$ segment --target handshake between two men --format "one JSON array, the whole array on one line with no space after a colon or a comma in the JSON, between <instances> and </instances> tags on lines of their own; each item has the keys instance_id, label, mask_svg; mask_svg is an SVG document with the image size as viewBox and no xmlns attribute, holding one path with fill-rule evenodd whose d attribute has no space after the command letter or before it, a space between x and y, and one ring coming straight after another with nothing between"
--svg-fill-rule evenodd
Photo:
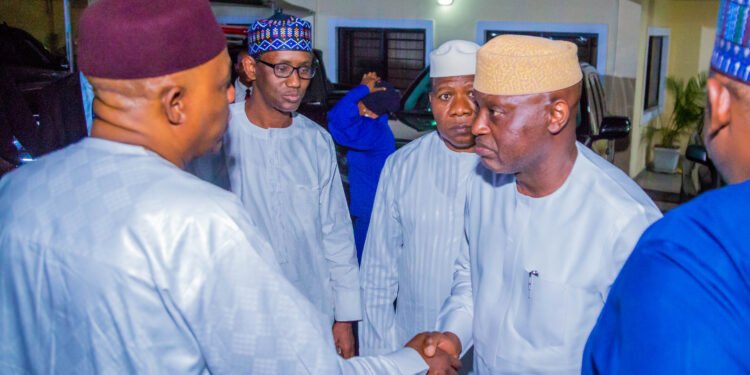
<instances>
[{"instance_id":1,"label":"handshake between two men","mask_svg":"<svg viewBox=\"0 0 750 375\"><path fill-rule=\"evenodd\" d=\"M449 375L456 374L461 365L459 358L462 350L461 342L457 336L450 332L424 332L418 334L408 342L405 346L416 350L422 357L428 365L430 375Z\"/></svg>"}]
</instances>

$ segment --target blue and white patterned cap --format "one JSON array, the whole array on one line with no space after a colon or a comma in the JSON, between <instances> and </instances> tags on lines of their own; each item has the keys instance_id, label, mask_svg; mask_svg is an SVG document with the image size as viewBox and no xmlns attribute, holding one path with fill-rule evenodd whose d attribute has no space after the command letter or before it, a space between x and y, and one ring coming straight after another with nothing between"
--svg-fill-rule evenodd
<instances>
[{"instance_id":1,"label":"blue and white patterned cap","mask_svg":"<svg viewBox=\"0 0 750 375\"><path fill-rule=\"evenodd\" d=\"M714 48L711 60L711 69L715 71L746 83L750 83L750 49L748 45L750 40L750 29L748 23L750 8L750 0L722 0L720 4L717 26L717 31Z\"/></svg>"},{"instance_id":2,"label":"blue and white patterned cap","mask_svg":"<svg viewBox=\"0 0 750 375\"><path fill-rule=\"evenodd\" d=\"M257 20L248 27L248 51L251 56L256 57L265 52L280 51L303 51L312 52L311 27L310 22L298 18L290 15L278 14L270 18Z\"/></svg>"}]
</instances>

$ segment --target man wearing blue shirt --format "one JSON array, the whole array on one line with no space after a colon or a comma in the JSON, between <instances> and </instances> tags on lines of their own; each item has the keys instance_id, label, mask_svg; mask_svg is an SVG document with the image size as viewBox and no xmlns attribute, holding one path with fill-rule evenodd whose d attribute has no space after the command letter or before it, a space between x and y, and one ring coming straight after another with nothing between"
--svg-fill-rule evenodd
<instances>
[{"instance_id":1,"label":"man wearing blue shirt","mask_svg":"<svg viewBox=\"0 0 750 375\"><path fill-rule=\"evenodd\" d=\"M597 323L588 340L583 359L583 374L750 374L750 228L750 150L747 146L750 142L750 71L747 6L734 0L723 0L720 5L716 42L711 64L711 76L708 80L708 109L705 121L704 138L710 155L722 175L731 186L704 195L672 211L645 232L614 284Z\"/></svg>"},{"instance_id":2,"label":"man wearing blue shirt","mask_svg":"<svg viewBox=\"0 0 750 375\"><path fill-rule=\"evenodd\" d=\"M361 84L352 90L334 106L328 115L329 121L329 130L334 140L339 144L348 148L347 156L351 196L350 212L353 217L354 231L358 260L362 260L362 253L368 228L379 177L388 156L395 151L395 142L393 134L388 125L388 113L398 110L400 103L400 94L389 84L381 81L375 72L364 74Z\"/></svg>"}]
</instances>

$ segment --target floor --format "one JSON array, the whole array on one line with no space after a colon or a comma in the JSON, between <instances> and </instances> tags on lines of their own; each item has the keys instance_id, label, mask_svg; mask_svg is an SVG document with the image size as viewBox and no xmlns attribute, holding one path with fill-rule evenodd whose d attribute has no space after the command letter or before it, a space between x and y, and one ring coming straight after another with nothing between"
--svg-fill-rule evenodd
<instances>
[{"instance_id":1,"label":"floor","mask_svg":"<svg viewBox=\"0 0 750 375\"><path fill-rule=\"evenodd\" d=\"M677 206L681 203L680 196L682 177L680 173L671 174L661 173L645 170L638 175L635 180L655 202L663 213Z\"/></svg>"}]
</instances>

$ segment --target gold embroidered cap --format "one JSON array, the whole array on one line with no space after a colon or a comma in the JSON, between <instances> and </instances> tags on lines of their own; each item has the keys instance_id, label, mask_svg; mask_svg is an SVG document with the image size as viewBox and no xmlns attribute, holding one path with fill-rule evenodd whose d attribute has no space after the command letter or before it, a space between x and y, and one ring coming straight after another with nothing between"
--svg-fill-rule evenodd
<instances>
[{"instance_id":1,"label":"gold embroidered cap","mask_svg":"<svg viewBox=\"0 0 750 375\"><path fill-rule=\"evenodd\" d=\"M564 41L555 41L538 37L515 35L501 35L492 39L479 49L477 56L477 66L474 85L474 89L485 94L506 96L536 94L555 91L573 86L583 78L577 55L577 45Z\"/></svg>"}]
</instances>

